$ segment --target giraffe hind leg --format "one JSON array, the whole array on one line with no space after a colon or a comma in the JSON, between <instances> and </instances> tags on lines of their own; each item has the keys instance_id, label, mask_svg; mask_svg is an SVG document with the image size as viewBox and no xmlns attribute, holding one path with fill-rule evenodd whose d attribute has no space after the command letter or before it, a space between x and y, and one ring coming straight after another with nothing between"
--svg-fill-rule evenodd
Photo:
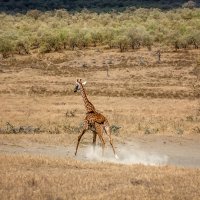
<instances>
[{"instance_id":1,"label":"giraffe hind leg","mask_svg":"<svg viewBox=\"0 0 200 200\"><path fill-rule=\"evenodd\" d=\"M93 152L95 152L96 143L96 139L97 133L96 131L93 131Z\"/></svg>"},{"instance_id":2,"label":"giraffe hind leg","mask_svg":"<svg viewBox=\"0 0 200 200\"><path fill-rule=\"evenodd\" d=\"M120 159L119 158L116 153L113 143L111 136L110 129L110 127L109 126L105 126L104 129L109 138L109 141L111 146L113 150L113 154L114 153L116 159Z\"/></svg>"},{"instance_id":3,"label":"giraffe hind leg","mask_svg":"<svg viewBox=\"0 0 200 200\"><path fill-rule=\"evenodd\" d=\"M103 133L102 126L101 124L95 123L95 127L97 134L98 135L100 140L101 140L102 148L102 156L104 156L105 141L103 137Z\"/></svg>"}]
</instances>

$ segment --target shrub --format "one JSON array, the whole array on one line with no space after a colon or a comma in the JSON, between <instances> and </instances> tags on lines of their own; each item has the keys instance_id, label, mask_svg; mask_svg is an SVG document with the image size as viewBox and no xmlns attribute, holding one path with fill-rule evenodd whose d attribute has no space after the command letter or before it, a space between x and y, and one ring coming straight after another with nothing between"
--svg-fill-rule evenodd
<instances>
[{"instance_id":1,"label":"shrub","mask_svg":"<svg viewBox=\"0 0 200 200\"><path fill-rule=\"evenodd\" d=\"M173 45L175 49L191 47L199 48L200 44L200 25L199 21L200 13L200 9L183 9L181 8L163 12L157 9L135 9L131 10L127 10L124 12L96 13L85 10L82 12L71 13L65 10L58 10L42 12L37 10L29 10L26 15L21 14L13 15L2 13L0 14L1 28L0 33L1 43L1 52L4 52L4 56L10 53L14 50L20 54L25 54L29 52L29 48L32 49L39 48L39 52L46 52L55 51L68 48L72 49L79 48L84 48L90 46L107 45L111 48L120 48L120 51L124 51L129 48L136 49L142 46L148 47L149 50L153 44L162 44Z\"/></svg>"},{"instance_id":2,"label":"shrub","mask_svg":"<svg viewBox=\"0 0 200 200\"><path fill-rule=\"evenodd\" d=\"M37 36L31 36L29 39L29 43L30 49L36 49L40 47L40 38Z\"/></svg>"},{"instance_id":3,"label":"shrub","mask_svg":"<svg viewBox=\"0 0 200 200\"><path fill-rule=\"evenodd\" d=\"M185 31L185 33L179 30L174 30L176 31L173 31L167 35L165 39L166 39L168 46L169 44L172 45L175 49L176 50L183 48L188 48L190 43L189 42L189 38L187 33Z\"/></svg>"},{"instance_id":4,"label":"shrub","mask_svg":"<svg viewBox=\"0 0 200 200\"><path fill-rule=\"evenodd\" d=\"M129 39L129 40L131 48L134 49L139 48L141 43L141 38L140 31L136 28L131 28L130 31L129 29L127 34Z\"/></svg>"},{"instance_id":5,"label":"shrub","mask_svg":"<svg viewBox=\"0 0 200 200\"><path fill-rule=\"evenodd\" d=\"M17 41L15 48L15 49L18 53L19 54L23 54L21 55L28 54L29 54L29 44L27 40L21 40Z\"/></svg>"},{"instance_id":6,"label":"shrub","mask_svg":"<svg viewBox=\"0 0 200 200\"><path fill-rule=\"evenodd\" d=\"M96 47L98 43L102 43L103 39L103 37L101 33L101 32L94 30L96 31L92 31L91 34L91 41L94 47Z\"/></svg>"},{"instance_id":7,"label":"shrub","mask_svg":"<svg viewBox=\"0 0 200 200\"><path fill-rule=\"evenodd\" d=\"M9 56L13 51L13 45L12 41L7 38L0 38L0 53L2 54L3 58L5 58Z\"/></svg>"},{"instance_id":8,"label":"shrub","mask_svg":"<svg viewBox=\"0 0 200 200\"><path fill-rule=\"evenodd\" d=\"M67 30L62 30L59 32L59 36L58 36L60 41L63 46L63 47L65 50L68 43L68 40L69 34Z\"/></svg>"},{"instance_id":9,"label":"shrub","mask_svg":"<svg viewBox=\"0 0 200 200\"><path fill-rule=\"evenodd\" d=\"M125 35L122 35L118 36L115 40L116 45L117 45L120 50L120 52L124 52L124 51L128 50L129 40L127 36Z\"/></svg>"},{"instance_id":10,"label":"shrub","mask_svg":"<svg viewBox=\"0 0 200 200\"><path fill-rule=\"evenodd\" d=\"M174 45L175 50L177 50L183 48L187 48L188 46L187 39L183 36L181 36L177 37L179 36L175 37L174 39L171 39L172 43L173 47Z\"/></svg>"},{"instance_id":11,"label":"shrub","mask_svg":"<svg viewBox=\"0 0 200 200\"><path fill-rule=\"evenodd\" d=\"M151 47L153 43L153 41L149 34L144 27L139 27L135 28L132 28L128 30L127 37L128 35L130 45L132 49L140 48L141 45L146 46L149 48L147 49L151 49Z\"/></svg>"},{"instance_id":12,"label":"shrub","mask_svg":"<svg viewBox=\"0 0 200 200\"><path fill-rule=\"evenodd\" d=\"M76 31L72 32L71 31L68 38L68 42L67 42L69 47L73 50L76 49L74 48L78 46L78 33L77 35Z\"/></svg>"},{"instance_id":13,"label":"shrub","mask_svg":"<svg viewBox=\"0 0 200 200\"><path fill-rule=\"evenodd\" d=\"M147 47L149 51L151 50L153 43L153 39L148 33L144 35L142 39L142 45Z\"/></svg>"},{"instance_id":14,"label":"shrub","mask_svg":"<svg viewBox=\"0 0 200 200\"><path fill-rule=\"evenodd\" d=\"M91 37L90 36L89 31L87 30L82 30L78 32L77 35L77 46L80 48L84 48L89 46Z\"/></svg>"},{"instance_id":15,"label":"shrub","mask_svg":"<svg viewBox=\"0 0 200 200\"><path fill-rule=\"evenodd\" d=\"M81 30L77 29L75 29L70 32L67 40L69 41L67 42L69 47L73 50L76 48L74 47L84 48L89 46L91 41L91 38L89 30L85 29Z\"/></svg>"},{"instance_id":16,"label":"shrub","mask_svg":"<svg viewBox=\"0 0 200 200\"><path fill-rule=\"evenodd\" d=\"M60 9L55 11L55 16L59 18L65 18L69 16L69 12L68 14L67 10L63 9Z\"/></svg>"},{"instance_id":17,"label":"shrub","mask_svg":"<svg viewBox=\"0 0 200 200\"><path fill-rule=\"evenodd\" d=\"M26 15L29 17L30 17L36 20L41 16L41 11L40 11L36 9L34 10L27 11Z\"/></svg>"},{"instance_id":18,"label":"shrub","mask_svg":"<svg viewBox=\"0 0 200 200\"><path fill-rule=\"evenodd\" d=\"M44 34L40 41L40 47L39 49L40 53L47 53L52 51L56 51L61 49L61 43L58 35L54 34Z\"/></svg>"},{"instance_id":19,"label":"shrub","mask_svg":"<svg viewBox=\"0 0 200 200\"><path fill-rule=\"evenodd\" d=\"M105 43L110 47L108 48L112 48L115 47L115 38L117 34L116 33L117 31L116 30L112 28L107 28L109 29L105 30L104 35L104 39Z\"/></svg>"},{"instance_id":20,"label":"shrub","mask_svg":"<svg viewBox=\"0 0 200 200\"><path fill-rule=\"evenodd\" d=\"M188 42L189 44L194 46L194 48L198 49L200 45L200 31L199 30L195 30L191 32L188 36Z\"/></svg>"}]
</instances>

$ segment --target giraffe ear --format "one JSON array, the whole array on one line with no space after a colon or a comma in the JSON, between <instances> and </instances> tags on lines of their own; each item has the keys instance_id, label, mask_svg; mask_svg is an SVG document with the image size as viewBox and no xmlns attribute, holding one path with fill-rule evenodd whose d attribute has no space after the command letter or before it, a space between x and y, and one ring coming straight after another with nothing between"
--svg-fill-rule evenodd
<instances>
[{"instance_id":1,"label":"giraffe ear","mask_svg":"<svg viewBox=\"0 0 200 200\"><path fill-rule=\"evenodd\" d=\"M82 83L84 85L88 82L86 81Z\"/></svg>"}]
</instances>

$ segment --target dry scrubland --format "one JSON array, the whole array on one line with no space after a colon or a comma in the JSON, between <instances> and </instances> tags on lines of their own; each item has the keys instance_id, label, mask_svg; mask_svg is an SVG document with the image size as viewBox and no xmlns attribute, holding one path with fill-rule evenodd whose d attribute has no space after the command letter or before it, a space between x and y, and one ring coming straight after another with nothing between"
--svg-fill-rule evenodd
<instances>
[{"instance_id":1,"label":"dry scrubland","mask_svg":"<svg viewBox=\"0 0 200 200\"><path fill-rule=\"evenodd\" d=\"M75 79L80 78L87 80L86 88L89 98L99 111L107 116L112 126L112 130L115 146L132 140L136 137L147 138L150 134L160 138L170 135L171 139L176 138L187 138L198 141L200 132L200 85L199 81L200 73L200 53L195 43L188 39L192 29L196 35L199 25L199 10L194 8L193 12L187 9L163 13L154 10L157 14L142 20L144 10L139 10L140 18L129 20L134 16L129 13L118 14L118 20L111 20L113 13L94 16L93 22L82 17L92 16L86 13L70 15L62 21L57 11L57 17L47 18L49 13L43 14L37 19L20 14L16 17L10 15L0 14L2 28L0 34L5 42L0 44L2 55L0 64L0 145L21 146L54 145L74 148L84 115L85 110L81 96L73 93ZM0 155L0 198L5 199L102 199L153 199L199 199L200 173L199 169L191 169L166 166L162 167L154 167L139 165L132 165L128 166L116 164L77 161L73 158L55 158L23 153L11 155L2 151ZM102 23L100 29L106 25L116 27L124 20L127 27L135 20L135 24L149 25L152 29L169 31L166 27L177 27L179 23L186 26L178 29L186 37L178 43L167 42L166 31L160 35L161 40L155 40L152 35L159 35L157 31L151 32L147 29L148 40L137 38L137 47L133 50L128 42L122 52L116 36L111 46L104 40L99 41L96 48L93 40L85 46L78 40L73 49L70 33L64 49L64 43L50 43L54 46L48 46L50 40L41 40L37 43L30 43L36 39L46 38L47 32L54 34L57 28L69 23L69 28L78 27L86 21L85 27L91 26L96 27L96 23ZM91 134L87 133L80 146L92 144ZM161 50L161 61L158 62L157 50ZM47 55L43 53L45 47L49 47ZM183 21L181 17L186 11L187 15ZM163 22L164 18L167 23L157 23L157 19ZM154 29L158 24L164 27ZM152 39L152 43L142 43ZM129 43L131 37L126 35ZM140 30L144 28L139 27L136 32ZM14 24L11 32L10 27ZM180 20L176 21L178 15ZM42 25L38 29L38 24ZM55 45L59 44L59 49ZM33 26L31 30L29 26Z\"/></svg>"},{"instance_id":2,"label":"dry scrubland","mask_svg":"<svg viewBox=\"0 0 200 200\"><path fill-rule=\"evenodd\" d=\"M199 134L199 84L198 80L199 68L199 64L197 61L199 57L199 50L180 51L176 52L168 51L162 53L162 61L158 63L155 55L147 50L143 49L136 51L121 53L116 50L95 49L71 51L65 51L61 53L52 53L41 55L16 56L13 58L6 59L1 61L1 84L0 88L1 102L1 132L7 131L9 133L21 131L16 129L26 125L33 126L31 130L38 132L55 133L63 135L69 132L69 137L73 136L81 129L81 122L84 117L84 106L81 96L73 93L74 84L76 79L80 77L88 81L86 88L89 98L94 104L98 110L104 113L109 119L112 125L115 125L113 134L124 138L138 134L165 134L169 135L178 134L180 135ZM121 127L120 131L115 130L118 126ZM64 143L67 141L63 140L60 142Z\"/></svg>"},{"instance_id":3,"label":"dry scrubland","mask_svg":"<svg viewBox=\"0 0 200 200\"><path fill-rule=\"evenodd\" d=\"M84 117L84 108L81 96L73 93L74 81L80 77L88 81L86 88L90 100L95 104L96 108L105 114L113 126L113 134L115 145L132 139L138 135L145 138L151 133L160 137L164 135L171 135L172 141L174 136L185 137L192 139L194 135L198 141L199 129L199 85L198 81L199 65L196 61L199 57L199 50L194 50L173 52L169 51L162 52L162 58L159 64L153 52L145 49L121 53L117 50L107 50L103 48L91 48L86 50L66 51L41 55L34 54L25 56L15 56L1 61L0 88L0 107L1 117L0 121L1 129L0 139L1 145L26 146L36 146L36 144L65 146L74 148L78 134L81 128L81 122ZM0 196L4 199L108 199L131 199L177 199L199 199L200 173L199 169L192 169L172 167L154 167L138 165L129 166L114 164L77 161L72 158L53 158L41 156L35 156L24 153L17 155L6 154L2 152L0 167ZM91 144L91 134L87 133L81 144L87 145ZM121 127L118 131L115 127Z\"/></svg>"}]
</instances>

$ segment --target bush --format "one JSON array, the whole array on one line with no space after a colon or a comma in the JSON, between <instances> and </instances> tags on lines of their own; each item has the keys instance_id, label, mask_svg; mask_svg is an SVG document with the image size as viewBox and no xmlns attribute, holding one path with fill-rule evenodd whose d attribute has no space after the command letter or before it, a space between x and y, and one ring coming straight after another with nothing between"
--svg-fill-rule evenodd
<instances>
[{"instance_id":1,"label":"bush","mask_svg":"<svg viewBox=\"0 0 200 200\"><path fill-rule=\"evenodd\" d=\"M63 9L60 9L55 11L55 16L59 18L65 18L69 16L69 12L68 14L67 10Z\"/></svg>"},{"instance_id":2,"label":"bush","mask_svg":"<svg viewBox=\"0 0 200 200\"><path fill-rule=\"evenodd\" d=\"M139 48L141 44L141 33L139 29L137 28L130 28L132 29L128 30L127 36L128 36L131 48L134 49Z\"/></svg>"},{"instance_id":3,"label":"bush","mask_svg":"<svg viewBox=\"0 0 200 200\"><path fill-rule=\"evenodd\" d=\"M151 50L153 43L153 39L148 33L144 35L142 39L142 45L147 47L149 51L150 50Z\"/></svg>"},{"instance_id":4,"label":"bush","mask_svg":"<svg viewBox=\"0 0 200 200\"><path fill-rule=\"evenodd\" d=\"M41 16L41 11L40 11L36 9L34 10L27 11L26 15L29 17L30 17L36 20Z\"/></svg>"},{"instance_id":5,"label":"bush","mask_svg":"<svg viewBox=\"0 0 200 200\"><path fill-rule=\"evenodd\" d=\"M0 38L0 53L2 54L3 58L5 58L9 56L13 51L13 45L11 41L12 40L10 40L7 38Z\"/></svg>"},{"instance_id":6,"label":"bush","mask_svg":"<svg viewBox=\"0 0 200 200\"><path fill-rule=\"evenodd\" d=\"M104 35L104 39L105 43L110 47L108 48L112 48L115 47L115 38L117 34L116 35L116 30L114 29L108 28L110 29L105 30Z\"/></svg>"},{"instance_id":7,"label":"bush","mask_svg":"<svg viewBox=\"0 0 200 200\"><path fill-rule=\"evenodd\" d=\"M188 36L188 42L189 44L194 46L194 48L198 49L200 45L200 31L199 30L195 30L191 32Z\"/></svg>"},{"instance_id":8,"label":"bush","mask_svg":"<svg viewBox=\"0 0 200 200\"><path fill-rule=\"evenodd\" d=\"M78 32L77 35L77 46L80 48L85 48L89 46L91 39L90 34L88 30L82 30Z\"/></svg>"},{"instance_id":9,"label":"bush","mask_svg":"<svg viewBox=\"0 0 200 200\"><path fill-rule=\"evenodd\" d=\"M69 41L67 42L69 47L73 50L76 48L74 47L83 48L87 47L89 46L91 42L91 38L89 30L85 29L81 30L77 29L75 29L70 32L67 40Z\"/></svg>"},{"instance_id":10,"label":"bush","mask_svg":"<svg viewBox=\"0 0 200 200\"><path fill-rule=\"evenodd\" d=\"M183 48L187 48L188 46L188 40L186 36L184 34L183 36L177 33L178 34L173 35L173 34L171 35L170 42L175 49L176 50Z\"/></svg>"},{"instance_id":11,"label":"bush","mask_svg":"<svg viewBox=\"0 0 200 200\"><path fill-rule=\"evenodd\" d=\"M60 40L59 35L53 34L44 34L40 41L40 45L39 49L40 53L48 53L52 51L57 51L61 49L61 44Z\"/></svg>"},{"instance_id":12,"label":"bush","mask_svg":"<svg viewBox=\"0 0 200 200\"><path fill-rule=\"evenodd\" d=\"M68 38L68 42L67 42L69 47L73 50L76 48L74 47L78 47L78 33L77 35L76 31L72 32L71 31Z\"/></svg>"},{"instance_id":13,"label":"bush","mask_svg":"<svg viewBox=\"0 0 200 200\"><path fill-rule=\"evenodd\" d=\"M38 49L40 46L40 38L37 36L31 36L29 39L29 43L30 49Z\"/></svg>"},{"instance_id":14,"label":"bush","mask_svg":"<svg viewBox=\"0 0 200 200\"><path fill-rule=\"evenodd\" d=\"M135 49L140 48L141 45L148 47L148 49L151 49L152 43L153 45L153 40L149 33L148 33L144 27L138 27L136 28L132 28L128 30L127 37L128 35L130 45L132 49Z\"/></svg>"},{"instance_id":15,"label":"bush","mask_svg":"<svg viewBox=\"0 0 200 200\"><path fill-rule=\"evenodd\" d=\"M103 40L103 37L101 32L94 30L96 31L92 31L91 34L91 41L94 47L96 47L99 42L101 44Z\"/></svg>"},{"instance_id":16,"label":"bush","mask_svg":"<svg viewBox=\"0 0 200 200\"><path fill-rule=\"evenodd\" d=\"M60 41L63 46L64 49L66 49L68 42L69 35L68 31L64 30L62 30L59 32L59 36L58 36Z\"/></svg>"},{"instance_id":17,"label":"bush","mask_svg":"<svg viewBox=\"0 0 200 200\"><path fill-rule=\"evenodd\" d=\"M28 40L20 40L18 41L17 42L15 48L15 49L18 53L19 54L23 54L21 55L28 54L29 54L29 47L30 49L29 44L27 41Z\"/></svg>"},{"instance_id":18,"label":"bush","mask_svg":"<svg viewBox=\"0 0 200 200\"><path fill-rule=\"evenodd\" d=\"M168 45L172 45L175 49L176 50L183 48L187 48L191 45L191 41L190 32L184 31L181 29L177 30L175 30L171 32L167 35L165 39L167 44Z\"/></svg>"},{"instance_id":19,"label":"bush","mask_svg":"<svg viewBox=\"0 0 200 200\"><path fill-rule=\"evenodd\" d=\"M122 36L118 36L115 41L116 44L120 50L120 52L124 52L124 51L128 50L129 40L127 36L125 35L120 35Z\"/></svg>"},{"instance_id":20,"label":"bush","mask_svg":"<svg viewBox=\"0 0 200 200\"><path fill-rule=\"evenodd\" d=\"M150 49L153 44L159 44L173 45L175 49L191 47L195 48L199 48L200 44L200 24L199 20L200 14L200 9L183 9L181 8L163 12L157 9L135 9L123 12L98 13L90 12L87 9L82 12L71 13L64 10L58 10L42 12L37 10L29 10L26 15L21 14L15 15L0 13L1 28L0 32L1 44L1 51L6 56L14 51L20 54L25 54L29 52L29 49L34 49L39 48L39 52L43 52L57 51L61 49L69 48L73 50L76 48L85 48L89 46L107 45L111 48L120 48L120 51L126 51L128 48L137 49L144 46Z\"/></svg>"}]
</instances>

